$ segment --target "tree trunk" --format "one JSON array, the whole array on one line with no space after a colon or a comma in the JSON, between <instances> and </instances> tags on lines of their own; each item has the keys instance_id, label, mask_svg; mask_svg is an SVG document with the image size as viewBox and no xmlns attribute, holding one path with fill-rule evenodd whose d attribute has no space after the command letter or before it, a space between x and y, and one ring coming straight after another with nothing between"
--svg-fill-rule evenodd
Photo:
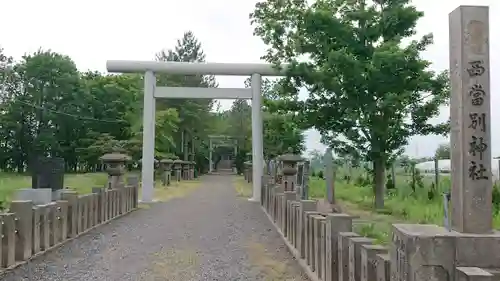
<instances>
[{"instance_id":1,"label":"tree trunk","mask_svg":"<svg viewBox=\"0 0 500 281\"><path fill-rule=\"evenodd\" d=\"M384 208L385 185L385 162L382 158L378 158L373 161L374 167L374 177L375 199L375 207L376 209L380 209Z\"/></svg>"}]
</instances>

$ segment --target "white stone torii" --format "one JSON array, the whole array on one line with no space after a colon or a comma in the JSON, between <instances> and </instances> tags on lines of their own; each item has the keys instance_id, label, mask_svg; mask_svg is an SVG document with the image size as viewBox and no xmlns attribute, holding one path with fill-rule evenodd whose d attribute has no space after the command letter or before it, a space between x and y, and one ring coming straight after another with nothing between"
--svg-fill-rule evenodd
<instances>
[{"instance_id":1,"label":"white stone torii","mask_svg":"<svg viewBox=\"0 0 500 281\"><path fill-rule=\"evenodd\" d=\"M142 202L153 202L154 172L155 106L155 98L228 99L252 99L252 128L253 196L248 201L260 202L261 196L261 185L263 173L263 124L262 111L261 76L283 76L284 72L275 68L270 64L210 63L167 62L149 61L138 61L108 60L106 64L108 72L121 73L145 73L144 78L143 134L142 177ZM180 75L218 75L251 76L251 88L206 88L184 87L157 87L155 73L162 73Z\"/></svg>"}]
</instances>

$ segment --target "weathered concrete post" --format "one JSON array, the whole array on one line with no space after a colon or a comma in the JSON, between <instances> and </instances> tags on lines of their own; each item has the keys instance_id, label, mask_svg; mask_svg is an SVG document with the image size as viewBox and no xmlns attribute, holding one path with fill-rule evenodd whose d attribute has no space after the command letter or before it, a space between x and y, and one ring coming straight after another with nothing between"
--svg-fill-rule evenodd
<instances>
[{"instance_id":1,"label":"weathered concrete post","mask_svg":"<svg viewBox=\"0 0 500 281\"><path fill-rule=\"evenodd\" d=\"M115 189L119 188L124 187L124 179L123 177L125 173L125 165L131 158L127 155L119 153L108 153L100 157L100 159L106 167L106 171L108 174L108 180L107 189Z\"/></svg>"},{"instance_id":2,"label":"weathered concrete post","mask_svg":"<svg viewBox=\"0 0 500 281\"><path fill-rule=\"evenodd\" d=\"M500 251L500 234L492 229L492 194L490 102L489 31L489 8L480 6L460 6L449 15L450 38L451 114L451 150L452 186L451 194L452 216L451 229L430 225L394 224L391 251L391 281L409 281L490 280L494 273L487 269L500 268L500 259L497 258ZM474 274L483 269L486 275L482 274L480 279Z\"/></svg>"},{"instance_id":3,"label":"weathered concrete post","mask_svg":"<svg viewBox=\"0 0 500 281\"><path fill-rule=\"evenodd\" d=\"M33 201L12 201L10 205L10 212L15 214L15 227L17 231L16 236L15 255L15 259L19 261L24 261L28 259L32 255L32 251L33 217Z\"/></svg>"},{"instance_id":4,"label":"weathered concrete post","mask_svg":"<svg viewBox=\"0 0 500 281\"><path fill-rule=\"evenodd\" d=\"M175 172L176 177L176 181L179 182L181 181L182 175L182 161L178 159L177 159L173 161L173 168Z\"/></svg>"},{"instance_id":5,"label":"weathered concrete post","mask_svg":"<svg viewBox=\"0 0 500 281\"><path fill-rule=\"evenodd\" d=\"M164 159L160 161L160 168L162 172L162 185L165 186L169 186L171 183L171 176L172 166L174 161L170 159Z\"/></svg>"}]
</instances>

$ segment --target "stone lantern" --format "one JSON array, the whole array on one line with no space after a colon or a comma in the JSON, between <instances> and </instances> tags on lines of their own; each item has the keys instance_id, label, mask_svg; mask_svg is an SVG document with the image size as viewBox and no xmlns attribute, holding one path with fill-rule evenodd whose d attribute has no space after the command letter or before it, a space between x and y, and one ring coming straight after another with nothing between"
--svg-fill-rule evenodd
<instances>
[{"instance_id":1,"label":"stone lantern","mask_svg":"<svg viewBox=\"0 0 500 281\"><path fill-rule=\"evenodd\" d=\"M243 170L244 178L248 183L249 179L249 170L250 162L247 161L243 163Z\"/></svg>"},{"instance_id":2,"label":"stone lantern","mask_svg":"<svg viewBox=\"0 0 500 281\"><path fill-rule=\"evenodd\" d=\"M243 162L243 175L246 182L248 179L248 162Z\"/></svg>"},{"instance_id":3,"label":"stone lantern","mask_svg":"<svg viewBox=\"0 0 500 281\"><path fill-rule=\"evenodd\" d=\"M183 161L181 160L182 179L185 180L189 180L189 161Z\"/></svg>"},{"instance_id":4,"label":"stone lantern","mask_svg":"<svg viewBox=\"0 0 500 281\"><path fill-rule=\"evenodd\" d=\"M190 161L191 166L190 173L190 179L194 179L196 176L195 169L196 171L195 167L196 169L196 162L194 161Z\"/></svg>"},{"instance_id":5,"label":"stone lantern","mask_svg":"<svg viewBox=\"0 0 500 281\"><path fill-rule=\"evenodd\" d=\"M124 187L124 181L123 177L125 173L125 166L128 161L130 161L130 156L120 153L107 153L99 158L106 167L106 171L108 174L108 188L111 189L121 188Z\"/></svg>"},{"instance_id":6,"label":"stone lantern","mask_svg":"<svg viewBox=\"0 0 500 281\"><path fill-rule=\"evenodd\" d=\"M181 177L182 163L184 161L177 159L173 161L173 168L175 171L176 181L180 182L181 181Z\"/></svg>"},{"instance_id":7,"label":"stone lantern","mask_svg":"<svg viewBox=\"0 0 500 281\"><path fill-rule=\"evenodd\" d=\"M253 165L251 161L249 161L250 162L247 162L248 168L247 175L248 181L250 184L253 180Z\"/></svg>"},{"instance_id":8,"label":"stone lantern","mask_svg":"<svg viewBox=\"0 0 500 281\"><path fill-rule=\"evenodd\" d=\"M171 182L171 172L174 161L175 160L168 159L164 159L160 161L160 169L162 173L162 182L163 186L169 186Z\"/></svg>"},{"instance_id":9,"label":"stone lantern","mask_svg":"<svg viewBox=\"0 0 500 281\"><path fill-rule=\"evenodd\" d=\"M283 175L283 179L282 182L284 191L295 191L297 174L297 163L303 161L303 158L299 155L293 154L292 148L289 148L287 153L278 157L278 160L282 162L282 167L281 171Z\"/></svg>"}]
</instances>

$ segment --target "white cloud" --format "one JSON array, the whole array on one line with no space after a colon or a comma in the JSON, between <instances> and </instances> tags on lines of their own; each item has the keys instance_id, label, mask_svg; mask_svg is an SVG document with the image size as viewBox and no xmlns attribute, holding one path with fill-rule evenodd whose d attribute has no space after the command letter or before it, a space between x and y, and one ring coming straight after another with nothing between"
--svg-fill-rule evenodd
<instances>
[{"instance_id":1,"label":"white cloud","mask_svg":"<svg viewBox=\"0 0 500 281\"><path fill-rule=\"evenodd\" d=\"M256 0L214 0L210 1L194 0L172 1L149 0L135 1L98 0L76 1L48 0L44 1L26 0L2 2L2 14L0 24L3 28L0 43L9 55L19 58L23 53L36 51L40 47L66 54L73 58L81 70L93 69L104 71L106 59L150 60L159 49L173 47L185 30L192 30L202 43L207 56L207 60L213 62L258 62L265 48L260 39L253 36L248 17L254 6ZM424 56L433 62L436 70L448 69L448 13L460 5L490 5L490 33L495 35L499 25L500 5L497 0L415 0L416 7L425 12L425 16L418 24L419 36L432 31L435 36L435 43ZM419 136L412 139L407 152L412 155L425 156L432 155L438 144L447 141L443 138L434 136L423 137ZM245 77L217 77L221 87L242 87ZM495 77L499 60L498 53L491 51L492 89L496 89L499 83ZM318 132L308 132L307 145L308 149L325 149L319 142ZM493 155L500 155L500 146L495 146L500 140L500 131L493 126L492 143ZM500 44L498 37L492 36L490 49L495 51ZM437 119L444 120L450 115L445 108ZM492 104L498 104L499 96L492 93ZM497 120L500 116L498 111L492 111L492 120ZM223 106L227 108L231 101L224 101Z\"/></svg>"}]
</instances>

